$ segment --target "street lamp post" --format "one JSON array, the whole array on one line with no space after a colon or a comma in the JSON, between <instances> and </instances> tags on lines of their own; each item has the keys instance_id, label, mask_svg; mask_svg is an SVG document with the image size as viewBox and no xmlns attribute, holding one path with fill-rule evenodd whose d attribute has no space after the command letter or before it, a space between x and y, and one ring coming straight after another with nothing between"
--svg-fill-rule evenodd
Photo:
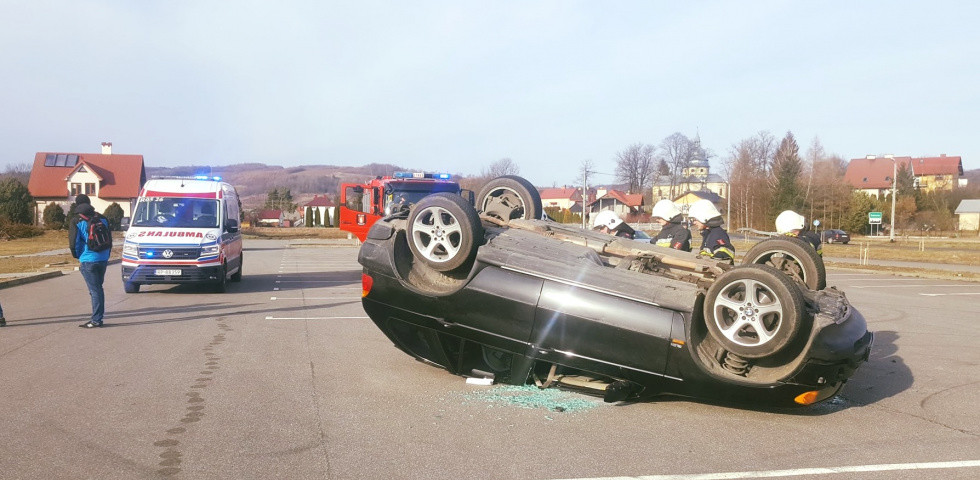
<instances>
[{"instance_id":1,"label":"street lamp post","mask_svg":"<svg viewBox=\"0 0 980 480\"><path fill-rule=\"evenodd\" d=\"M893 155L888 154L883 157L890 159L893 163L892 189L891 202L890 229L889 241L893 243L894 241L895 218L897 175L897 162Z\"/></svg>"}]
</instances>

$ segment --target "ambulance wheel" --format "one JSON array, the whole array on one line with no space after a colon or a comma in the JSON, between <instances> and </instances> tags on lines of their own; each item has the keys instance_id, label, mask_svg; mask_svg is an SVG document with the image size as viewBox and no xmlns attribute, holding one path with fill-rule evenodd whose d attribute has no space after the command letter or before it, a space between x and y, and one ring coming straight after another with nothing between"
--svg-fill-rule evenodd
<instances>
[{"instance_id":1,"label":"ambulance wheel","mask_svg":"<svg viewBox=\"0 0 980 480\"><path fill-rule=\"evenodd\" d=\"M230 281L236 283L241 282L242 278L243 268L243 254L241 254L239 258L239 264L238 269L235 273L231 275Z\"/></svg>"},{"instance_id":2,"label":"ambulance wheel","mask_svg":"<svg viewBox=\"0 0 980 480\"><path fill-rule=\"evenodd\" d=\"M124 282L124 289L125 293L138 293L140 289L140 284L138 283L128 282Z\"/></svg>"},{"instance_id":3,"label":"ambulance wheel","mask_svg":"<svg viewBox=\"0 0 980 480\"><path fill-rule=\"evenodd\" d=\"M220 278L215 282L213 286L216 293L225 293L227 289L227 265L224 263L220 269L218 277Z\"/></svg>"}]
</instances>

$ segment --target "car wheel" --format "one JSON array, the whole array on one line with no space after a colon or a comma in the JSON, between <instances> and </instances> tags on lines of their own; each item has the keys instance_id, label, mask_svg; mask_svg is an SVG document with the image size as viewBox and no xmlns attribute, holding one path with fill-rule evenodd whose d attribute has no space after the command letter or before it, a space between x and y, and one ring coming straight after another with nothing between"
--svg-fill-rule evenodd
<instances>
[{"instance_id":1,"label":"car wheel","mask_svg":"<svg viewBox=\"0 0 980 480\"><path fill-rule=\"evenodd\" d=\"M125 293L138 293L140 289L140 284L138 283L128 282L124 282L124 289Z\"/></svg>"},{"instance_id":2,"label":"car wheel","mask_svg":"<svg viewBox=\"0 0 980 480\"><path fill-rule=\"evenodd\" d=\"M785 273L798 282L813 290L823 290L826 286L826 270L823 262L811 245L801 239L789 237L781 237L764 240L758 243L749 250L743 259L742 264L764 264L775 268Z\"/></svg>"},{"instance_id":3,"label":"car wheel","mask_svg":"<svg viewBox=\"0 0 980 480\"><path fill-rule=\"evenodd\" d=\"M719 276L708 290L704 305L704 314L708 333L728 351L749 359L763 358L779 352L794 340L801 329L804 319L804 299L799 287L782 273L767 265L743 265L730 270Z\"/></svg>"},{"instance_id":4,"label":"car wheel","mask_svg":"<svg viewBox=\"0 0 980 480\"><path fill-rule=\"evenodd\" d=\"M479 243L483 241L484 232L482 224L473 206L469 204L458 195L450 193L437 193L424 198L416 204L408 220L408 242L413 255L425 264L438 271L445 272L452 271L465 265L474 257Z\"/></svg>"},{"instance_id":5,"label":"car wheel","mask_svg":"<svg viewBox=\"0 0 980 480\"><path fill-rule=\"evenodd\" d=\"M238 269L235 273L231 275L230 281L236 283L241 282L242 278L243 268L243 260L244 256L242 252L239 257L239 264Z\"/></svg>"},{"instance_id":6,"label":"car wheel","mask_svg":"<svg viewBox=\"0 0 980 480\"><path fill-rule=\"evenodd\" d=\"M477 198L477 206L483 214L507 221L514 219L541 219L543 211L539 192L532 184L522 177L509 175L495 178L482 188Z\"/></svg>"},{"instance_id":7,"label":"car wheel","mask_svg":"<svg viewBox=\"0 0 980 480\"><path fill-rule=\"evenodd\" d=\"M225 293L227 290L227 265L222 265L219 272L219 279L215 282L213 286L216 293Z\"/></svg>"}]
</instances>

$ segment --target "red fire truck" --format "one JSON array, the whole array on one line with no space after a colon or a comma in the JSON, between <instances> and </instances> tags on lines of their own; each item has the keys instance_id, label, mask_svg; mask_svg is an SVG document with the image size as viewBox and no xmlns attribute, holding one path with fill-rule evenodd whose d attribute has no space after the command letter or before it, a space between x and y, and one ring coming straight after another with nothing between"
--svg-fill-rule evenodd
<instances>
[{"instance_id":1,"label":"red fire truck","mask_svg":"<svg viewBox=\"0 0 980 480\"><path fill-rule=\"evenodd\" d=\"M392 176L378 177L365 184L340 184L339 228L355 235L363 242L366 238L367 232L378 219L405 210L429 194L441 192L463 193L458 183L451 179L451 175L444 173L397 172Z\"/></svg>"}]
</instances>

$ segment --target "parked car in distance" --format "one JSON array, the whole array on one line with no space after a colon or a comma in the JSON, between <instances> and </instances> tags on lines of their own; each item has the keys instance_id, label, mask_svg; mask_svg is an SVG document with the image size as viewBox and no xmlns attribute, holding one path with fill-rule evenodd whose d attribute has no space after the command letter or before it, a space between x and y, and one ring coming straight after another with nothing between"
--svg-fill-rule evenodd
<instances>
[{"instance_id":1,"label":"parked car in distance","mask_svg":"<svg viewBox=\"0 0 980 480\"><path fill-rule=\"evenodd\" d=\"M846 244L850 242L850 237L848 233L842 230L836 229L831 229L822 231L822 240L826 243L832 244L833 243L841 243Z\"/></svg>"}]
</instances>

